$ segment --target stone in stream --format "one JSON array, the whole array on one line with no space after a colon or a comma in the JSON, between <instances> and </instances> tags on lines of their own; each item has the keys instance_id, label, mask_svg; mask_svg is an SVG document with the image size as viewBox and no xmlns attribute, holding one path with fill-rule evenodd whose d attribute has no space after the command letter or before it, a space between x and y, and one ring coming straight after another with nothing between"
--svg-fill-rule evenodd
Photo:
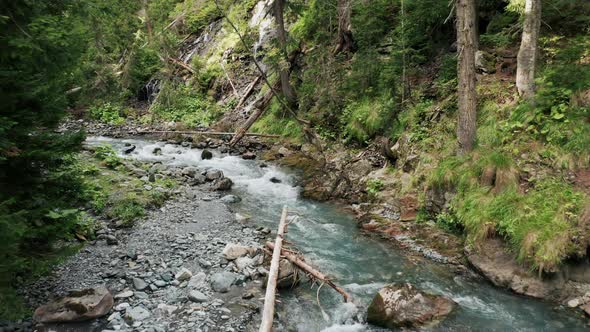
<instances>
[{"instance_id":1,"label":"stone in stream","mask_svg":"<svg viewBox=\"0 0 590 332\"><path fill-rule=\"evenodd\" d=\"M213 181L224 177L224 175L222 171L218 170L210 170L206 172L206 180L209 181Z\"/></svg>"},{"instance_id":2,"label":"stone in stream","mask_svg":"<svg viewBox=\"0 0 590 332\"><path fill-rule=\"evenodd\" d=\"M403 328L417 328L424 325L429 325L437 322L443 319L452 312L457 305L454 301L445 297L431 294L418 290L412 285L408 283L388 285L381 289L373 299L368 309L367 322L379 326L392 329Z\"/></svg>"},{"instance_id":3,"label":"stone in stream","mask_svg":"<svg viewBox=\"0 0 590 332\"><path fill-rule=\"evenodd\" d=\"M72 322L75 321L84 321L100 317L106 315L112 309L114 302L113 296L105 287L98 287L76 291L72 291L69 295L58 300L44 305L36 309L34 315L34 320L43 323Z\"/></svg>"},{"instance_id":4,"label":"stone in stream","mask_svg":"<svg viewBox=\"0 0 590 332\"><path fill-rule=\"evenodd\" d=\"M224 195L220 200L221 202L229 204L241 202L239 201L243 200L239 197L235 195Z\"/></svg>"},{"instance_id":5,"label":"stone in stream","mask_svg":"<svg viewBox=\"0 0 590 332\"><path fill-rule=\"evenodd\" d=\"M131 145L131 146L126 148L123 150L124 154L129 154L135 150L136 148L136 146L135 145Z\"/></svg>"},{"instance_id":6,"label":"stone in stream","mask_svg":"<svg viewBox=\"0 0 590 332\"><path fill-rule=\"evenodd\" d=\"M188 295L188 299L193 302L200 303L206 302L208 301L208 297L204 294L201 292L197 290L191 290Z\"/></svg>"},{"instance_id":7,"label":"stone in stream","mask_svg":"<svg viewBox=\"0 0 590 332\"><path fill-rule=\"evenodd\" d=\"M208 150L203 150L201 154L201 159L204 160L208 160L213 158L213 154Z\"/></svg>"},{"instance_id":8,"label":"stone in stream","mask_svg":"<svg viewBox=\"0 0 590 332\"><path fill-rule=\"evenodd\" d=\"M227 178L223 177L225 178L220 179L216 182L214 186L214 190L219 191L226 191L231 189L233 185L233 181L232 183L231 179Z\"/></svg>"},{"instance_id":9,"label":"stone in stream","mask_svg":"<svg viewBox=\"0 0 590 332\"><path fill-rule=\"evenodd\" d=\"M271 177L270 180L270 182L275 183L280 183L283 181L275 177Z\"/></svg>"},{"instance_id":10,"label":"stone in stream","mask_svg":"<svg viewBox=\"0 0 590 332\"><path fill-rule=\"evenodd\" d=\"M256 159L256 154L252 152L247 152L241 155L242 159L247 160L251 160Z\"/></svg>"},{"instance_id":11,"label":"stone in stream","mask_svg":"<svg viewBox=\"0 0 590 332\"><path fill-rule=\"evenodd\" d=\"M162 155L162 149L159 147L157 147L153 149L152 153L155 155Z\"/></svg>"},{"instance_id":12,"label":"stone in stream","mask_svg":"<svg viewBox=\"0 0 590 332\"><path fill-rule=\"evenodd\" d=\"M139 291L145 290L149 285L143 280L139 278L133 278L132 281L135 289Z\"/></svg>"},{"instance_id":13,"label":"stone in stream","mask_svg":"<svg viewBox=\"0 0 590 332\"><path fill-rule=\"evenodd\" d=\"M237 278L237 274L230 272L225 271L213 274L210 279L211 285L214 291L222 293L227 293L232 285L233 285Z\"/></svg>"}]
</instances>

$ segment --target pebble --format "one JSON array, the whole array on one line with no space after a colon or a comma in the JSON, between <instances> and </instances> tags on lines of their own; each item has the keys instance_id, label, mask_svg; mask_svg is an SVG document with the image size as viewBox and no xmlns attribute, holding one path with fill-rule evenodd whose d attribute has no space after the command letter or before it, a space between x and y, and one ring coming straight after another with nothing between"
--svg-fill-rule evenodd
<instances>
[{"instance_id":1,"label":"pebble","mask_svg":"<svg viewBox=\"0 0 590 332\"><path fill-rule=\"evenodd\" d=\"M145 290L145 289L149 287L149 285L143 280L139 278L133 278L132 281L135 289L139 291Z\"/></svg>"},{"instance_id":2,"label":"pebble","mask_svg":"<svg viewBox=\"0 0 590 332\"><path fill-rule=\"evenodd\" d=\"M116 299L122 299L132 297L134 294L134 292L130 290L128 290L117 294L113 297Z\"/></svg>"}]
</instances>

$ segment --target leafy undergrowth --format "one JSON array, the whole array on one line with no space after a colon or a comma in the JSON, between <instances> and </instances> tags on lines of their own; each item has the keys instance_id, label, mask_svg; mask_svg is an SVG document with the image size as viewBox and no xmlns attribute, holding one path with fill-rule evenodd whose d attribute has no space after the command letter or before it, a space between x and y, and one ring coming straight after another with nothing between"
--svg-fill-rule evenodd
<instances>
[{"instance_id":1,"label":"leafy undergrowth","mask_svg":"<svg viewBox=\"0 0 590 332\"><path fill-rule=\"evenodd\" d=\"M501 236L510 244L517 258L537 270L546 272L555 271L563 261L569 258L584 257L589 243L586 234L589 222L590 197L570 182L574 170L589 168L590 164L590 140L589 105L578 97L590 88L590 65L588 61L588 36L563 41L559 38L546 40L545 50L550 56L539 75L537 96L534 105L517 101L516 96L510 96L511 86L493 79L481 80L479 90L480 99L477 148L470 156L457 157L440 142L455 141L452 132L427 130L423 135L429 138L419 139L416 144L422 149L436 152L423 160L439 160L434 170L427 177L426 186L456 192L446 218L438 218L444 226L463 228L468 240L475 245L486 237ZM420 135L423 129L415 124L410 129L410 135ZM442 119L437 127L443 127L445 122L454 123L452 117ZM579 80L569 80L574 70Z\"/></svg>"},{"instance_id":2,"label":"leafy undergrowth","mask_svg":"<svg viewBox=\"0 0 590 332\"><path fill-rule=\"evenodd\" d=\"M451 157L442 162L430 179L432 185L458 191L451 203L449 225L456 220L464 228L469 242L476 246L480 241L493 236L501 236L509 242L519 260L530 264L535 269L543 271L555 271L561 262L570 257L584 257L589 243L582 240L589 220L582 218L584 211L590 209L590 197L579 191L559 176L549 176L529 182L524 185L519 182L519 173L508 157L492 153L473 159Z\"/></svg>"},{"instance_id":3,"label":"leafy undergrowth","mask_svg":"<svg viewBox=\"0 0 590 332\"><path fill-rule=\"evenodd\" d=\"M147 209L161 206L170 195L170 189L176 188L177 184L174 180L161 177L154 177L152 182L146 183L130 173L129 169L125 166L110 146L101 146L96 148L93 156L82 156L80 163L81 170L85 180L83 195L88 201L93 212L107 218L120 221L120 225L126 226L130 225L139 218L144 216Z\"/></svg>"}]
</instances>

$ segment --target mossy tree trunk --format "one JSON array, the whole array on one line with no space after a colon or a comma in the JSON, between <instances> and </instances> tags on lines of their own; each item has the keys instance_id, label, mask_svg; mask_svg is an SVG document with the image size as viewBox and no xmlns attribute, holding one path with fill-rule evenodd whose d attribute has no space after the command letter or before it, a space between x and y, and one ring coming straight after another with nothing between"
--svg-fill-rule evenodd
<instances>
[{"instance_id":1,"label":"mossy tree trunk","mask_svg":"<svg viewBox=\"0 0 590 332\"><path fill-rule=\"evenodd\" d=\"M541 22L541 0L526 0L525 7L525 14L521 43L517 58L517 67L516 84L519 95L526 99L533 99L535 91L535 83L534 81L538 55L538 50L537 48Z\"/></svg>"},{"instance_id":2,"label":"mossy tree trunk","mask_svg":"<svg viewBox=\"0 0 590 332\"><path fill-rule=\"evenodd\" d=\"M286 100L290 107L296 110L297 100L297 96L290 82L290 71L289 66L292 64L288 61L287 50L287 38L285 28L283 15L284 9L284 0L275 0L274 5L274 11L277 28L277 38L279 42L280 51L282 56L279 65L279 75L281 83L281 89Z\"/></svg>"},{"instance_id":3,"label":"mossy tree trunk","mask_svg":"<svg viewBox=\"0 0 590 332\"><path fill-rule=\"evenodd\" d=\"M476 135L476 124L477 110L475 54L477 50L476 9L475 0L457 0L456 7L457 23L458 65L458 122L457 131L459 154L467 153L471 151L475 143Z\"/></svg>"}]
</instances>

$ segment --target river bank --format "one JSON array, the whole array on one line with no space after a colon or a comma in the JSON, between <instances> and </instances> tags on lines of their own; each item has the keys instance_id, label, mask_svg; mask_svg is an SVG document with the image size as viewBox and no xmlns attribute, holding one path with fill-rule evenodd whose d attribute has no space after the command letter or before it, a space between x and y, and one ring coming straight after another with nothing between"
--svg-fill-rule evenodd
<instances>
[{"instance_id":1,"label":"river bank","mask_svg":"<svg viewBox=\"0 0 590 332\"><path fill-rule=\"evenodd\" d=\"M316 290L303 286L284 292L278 310L279 330L298 331L339 331L344 328L353 331L376 330L370 326L363 324L364 308L378 289L390 282L414 282L422 288L451 298L461 306L440 328L484 328L501 317L513 328L582 328L584 324L580 317L563 307L517 297L488 285L478 276L456 264L431 263L424 251L408 245L392 245L364 234L358 227L347 206L306 200L299 195L305 192L305 178L301 179L299 172L278 168L268 162L248 160L221 152L222 146L212 149L212 160L201 160L202 149L190 149L201 142L180 143L130 139L116 140L104 138L91 138L92 145L110 144L124 156L123 150L133 145L136 149L126 157L166 166L174 174L191 165L197 169L196 174L210 170L221 170L234 184L231 194L241 197L241 202L223 203L222 195L210 192L210 184L186 187L161 210L151 212L131 230L112 230L118 246L109 245L104 238L91 245L56 270L53 279L45 279L36 284L50 287L30 297L44 299L69 289L105 282L114 289L114 295L132 291L134 296L116 299L115 306L125 303L148 310L149 314L136 328L123 314L111 316L111 328L127 323L130 330L179 330L189 326L211 331L252 330L257 323L256 313L262 302L254 292L260 291L259 279L231 286L229 294L212 291L211 277L222 270L230 272L236 264L223 258L224 245L230 242L253 245L273 236L265 233L275 228L281 205L286 204L304 219L291 227L288 239L315 265L334 278L360 302L361 308L345 306L330 290L323 291L321 303L329 316L327 321L319 311L309 312L306 308L316 305ZM183 288L170 282L159 288L163 274L174 276L183 266L204 282L197 290L209 298L207 305L197 304L188 299L190 282ZM158 288L154 291L136 291L134 277ZM108 319L94 326L98 332L109 325ZM282 152L297 151L297 147L283 147ZM357 202L357 208L375 207ZM535 320L521 320L534 314ZM212 265L199 261L202 256ZM136 248L140 251L128 252L127 248ZM159 147L162 155L154 154ZM118 268L125 273L118 276ZM30 286L31 291L41 286Z\"/></svg>"}]
</instances>

